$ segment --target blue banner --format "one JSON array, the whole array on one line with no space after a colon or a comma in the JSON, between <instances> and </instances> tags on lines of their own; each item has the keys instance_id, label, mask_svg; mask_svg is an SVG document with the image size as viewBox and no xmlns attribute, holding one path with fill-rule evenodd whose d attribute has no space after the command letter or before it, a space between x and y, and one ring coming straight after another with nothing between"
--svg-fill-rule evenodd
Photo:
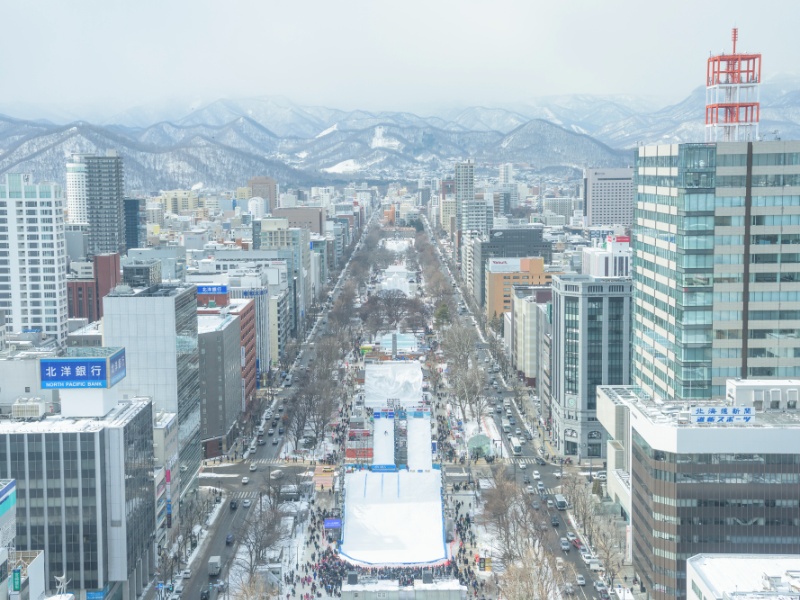
<instances>
[{"instance_id":1,"label":"blue banner","mask_svg":"<svg viewBox=\"0 0 800 600\"><path fill-rule=\"evenodd\" d=\"M197 295L205 295L226 294L228 293L227 286L225 285L197 285Z\"/></svg>"},{"instance_id":2,"label":"blue banner","mask_svg":"<svg viewBox=\"0 0 800 600\"><path fill-rule=\"evenodd\" d=\"M120 381L126 376L126 360L125 349L123 347L109 358L109 386L113 386Z\"/></svg>"},{"instance_id":3,"label":"blue banner","mask_svg":"<svg viewBox=\"0 0 800 600\"><path fill-rule=\"evenodd\" d=\"M93 388L108 388L107 373L107 358L41 358L40 363L41 388L46 389Z\"/></svg>"},{"instance_id":4,"label":"blue banner","mask_svg":"<svg viewBox=\"0 0 800 600\"><path fill-rule=\"evenodd\" d=\"M338 518L325 518L324 521L324 529L341 529L342 525L342 520Z\"/></svg>"}]
</instances>

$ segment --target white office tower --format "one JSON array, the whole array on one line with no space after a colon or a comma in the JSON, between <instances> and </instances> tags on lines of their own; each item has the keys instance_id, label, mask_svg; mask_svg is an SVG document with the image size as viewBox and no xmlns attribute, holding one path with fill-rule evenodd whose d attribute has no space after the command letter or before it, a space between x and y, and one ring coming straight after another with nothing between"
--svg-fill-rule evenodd
<instances>
[{"instance_id":1,"label":"white office tower","mask_svg":"<svg viewBox=\"0 0 800 600\"><path fill-rule=\"evenodd\" d=\"M584 174L584 208L586 219L586 226L602 226L621 225L625 227L633 226L634 203L633 168L619 168L617 169L587 169Z\"/></svg>"},{"instance_id":2,"label":"white office tower","mask_svg":"<svg viewBox=\"0 0 800 600\"><path fill-rule=\"evenodd\" d=\"M66 340L68 311L66 280L66 248L64 214L64 200L60 186L53 183L33 184L31 176L17 173L8 173L0 177L0 310L6 312L6 327L9 332L38 331L45 336L55 338L59 346Z\"/></svg>"},{"instance_id":3,"label":"white office tower","mask_svg":"<svg viewBox=\"0 0 800 600\"><path fill-rule=\"evenodd\" d=\"M66 188L67 210L67 220L71 223L88 223L87 196L87 165L82 162L69 161L66 166Z\"/></svg>"},{"instance_id":4,"label":"white office tower","mask_svg":"<svg viewBox=\"0 0 800 600\"><path fill-rule=\"evenodd\" d=\"M264 198L258 197L252 197L248 202L248 208L249 212L254 219L259 219L264 217L266 213L265 210L266 202Z\"/></svg>"}]
</instances>

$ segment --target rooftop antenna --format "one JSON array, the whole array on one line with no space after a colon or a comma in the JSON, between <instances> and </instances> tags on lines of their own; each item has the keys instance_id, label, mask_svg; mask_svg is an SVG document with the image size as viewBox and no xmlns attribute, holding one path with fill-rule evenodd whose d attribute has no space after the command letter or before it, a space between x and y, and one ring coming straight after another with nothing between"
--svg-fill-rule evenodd
<instances>
[{"instance_id":1,"label":"rooftop antenna","mask_svg":"<svg viewBox=\"0 0 800 600\"><path fill-rule=\"evenodd\" d=\"M732 54L727 54L723 51L717 56L712 55L707 60L705 135L706 142L739 141L755 141L759 139L758 131L760 116L759 87L761 79L761 54L738 53L737 49L738 35L738 28L733 28L731 36L733 47Z\"/></svg>"}]
</instances>

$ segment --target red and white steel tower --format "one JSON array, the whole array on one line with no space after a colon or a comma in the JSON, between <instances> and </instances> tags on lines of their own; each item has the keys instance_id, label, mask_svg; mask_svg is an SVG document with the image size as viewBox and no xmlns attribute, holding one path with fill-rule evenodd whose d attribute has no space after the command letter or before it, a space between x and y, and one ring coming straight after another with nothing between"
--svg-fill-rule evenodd
<instances>
[{"instance_id":1,"label":"red and white steel tower","mask_svg":"<svg viewBox=\"0 0 800 600\"><path fill-rule=\"evenodd\" d=\"M756 141L759 134L758 130L760 117L759 84L761 80L761 54L737 53L738 29L734 27L732 31L733 53L709 57L707 64L707 83L705 129L707 142L730 141Z\"/></svg>"}]
</instances>

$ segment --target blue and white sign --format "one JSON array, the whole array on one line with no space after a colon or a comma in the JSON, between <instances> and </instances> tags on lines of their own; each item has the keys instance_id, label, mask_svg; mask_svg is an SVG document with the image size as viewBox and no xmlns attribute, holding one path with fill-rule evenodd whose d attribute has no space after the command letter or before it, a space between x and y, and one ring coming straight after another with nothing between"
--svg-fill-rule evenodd
<instances>
[{"instance_id":1,"label":"blue and white sign","mask_svg":"<svg viewBox=\"0 0 800 600\"><path fill-rule=\"evenodd\" d=\"M395 472L397 469L396 465L392 464L381 465L379 464L373 464L370 468L372 472Z\"/></svg>"},{"instance_id":2,"label":"blue and white sign","mask_svg":"<svg viewBox=\"0 0 800 600\"><path fill-rule=\"evenodd\" d=\"M120 348L110 356L44 358L40 359L40 372L41 388L48 389L110 388L126 376L126 358L124 348Z\"/></svg>"},{"instance_id":3,"label":"blue and white sign","mask_svg":"<svg viewBox=\"0 0 800 600\"><path fill-rule=\"evenodd\" d=\"M227 286L225 285L197 285L197 295L205 295L226 294L228 293Z\"/></svg>"},{"instance_id":4,"label":"blue and white sign","mask_svg":"<svg viewBox=\"0 0 800 600\"><path fill-rule=\"evenodd\" d=\"M109 387L114 385L126 377L126 360L125 349L122 348L109 358Z\"/></svg>"},{"instance_id":5,"label":"blue and white sign","mask_svg":"<svg viewBox=\"0 0 800 600\"><path fill-rule=\"evenodd\" d=\"M740 423L752 423L755 419L755 413L752 407L720 407L696 407L692 408L692 414L691 418L693 423L712 423L717 424Z\"/></svg>"},{"instance_id":6,"label":"blue and white sign","mask_svg":"<svg viewBox=\"0 0 800 600\"><path fill-rule=\"evenodd\" d=\"M342 525L342 520L338 518L325 518L324 521L324 529L341 529Z\"/></svg>"},{"instance_id":7,"label":"blue and white sign","mask_svg":"<svg viewBox=\"0 0 800 600\"><path fill-rule=\"evenodd\" d=\"M46 389L94 388L108 388L107 371L107 358L41 358L40 365L41 388Z\"/></svg>"}]
</instances>

